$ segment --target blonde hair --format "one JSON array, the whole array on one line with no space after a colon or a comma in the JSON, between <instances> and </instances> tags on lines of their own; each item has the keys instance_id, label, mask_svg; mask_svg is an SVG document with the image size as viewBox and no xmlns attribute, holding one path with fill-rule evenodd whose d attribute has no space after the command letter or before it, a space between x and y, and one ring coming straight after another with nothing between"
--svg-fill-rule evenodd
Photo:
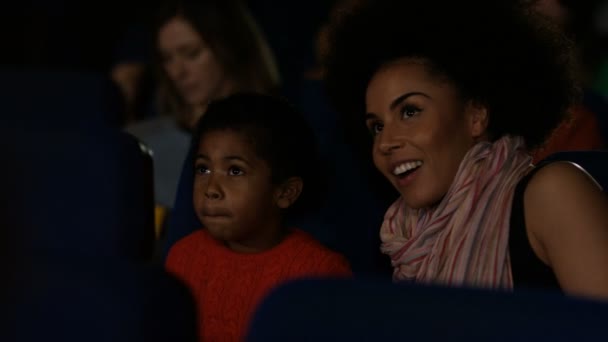
<instances>
[{"instance_id":1,"label":"blonde hair","mask_svg":"<svg viewBox=\"0 0 608 342\"><path fill-rule=\"evenodd\" d=\"M239 0L224 0L220 1L206 0L191 1L183 0L170 3L161 11L156 33L170 20L176 17L187 21L199 35L203 37L227 75L230 80L234 82L238 91L243 91L263 93L274 93L278 91L280 84L280 77L273 53L257 23L245 5ZM159 75L158 102L158 107L161 113L175 116L178 122L184 122L192 115L190 106L182 99L163 69L161 63L157 61L157 71Z\"/></svg>"}]
</instances>

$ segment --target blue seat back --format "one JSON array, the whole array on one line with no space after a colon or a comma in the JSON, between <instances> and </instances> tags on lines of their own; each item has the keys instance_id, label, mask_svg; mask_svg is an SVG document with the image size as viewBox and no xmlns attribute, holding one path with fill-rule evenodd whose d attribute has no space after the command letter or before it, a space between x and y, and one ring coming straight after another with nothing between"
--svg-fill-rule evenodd
<instances>
[{"instance_id":1,"label":"blue seat back","mask_svg":"<svg viewBox=\"0 0 608 342\"><path fill-rule=\"evenodd\" d=\"M0 143L3 159L2 184L0 220L2 227L2 248L2 254L3 278L0 287L0 340L5 341L143 341L197 341L196 311L194 301L187 288L160 267L149 263L154 241L151 161L134 138L119 131L104 128L75 130L71 127L55 126L30 122L5 122L0 128Z\"/></svg>"},{"instance_id":2,"label":"blue seat back","mask_svg":"<svg viewBox=\"0 0 608 342\"><path fill-rule=\"evenodd\" d=\"M118 88L107 76L92 72L59 71L55 70L33 69L0 69L0 118L4 120L21 121L42 121L50 123L60 123L74 126L93 125L120 126L124 118L125 108L122 96Z\"/></svg>"},{"instance_id":3,"label":"blue seat back","mask_svg":"<svg viewBox=\"0 0 608 342\"><path fill-rule=\"evenodd\" d=\"M123 258L134 260L151 259L154 248L154 214L152 186L152 161L134 138L125 133L108 128L95 128L75 130L71 127L55 127L47 125L34 125L29 122L4 126L6 133L1 136L5 149L10 149L17 160L10 165L18 170L18 176L14 181L20 192L11 204L17 213L15 219L22 226L26 227L27 236L23 236L26 246L41 255L70 255Z\"/></svg>"},{"instance_id":4,"label":"blue seat back","mask_svg":"<svg viewBox=\"0 0 608 342\"><path fill-rule=\"evenodd\" d=\"M605 323L608 318L608 304L566 297L556 293L528 292L506 293L477 290L396 285L388 281L360 280L307 280L294 282L279 288L262 303L254 317L248 338L249 342L266 341L559 341L604 340L607 335Z\"/></svg>"}]
</instances>

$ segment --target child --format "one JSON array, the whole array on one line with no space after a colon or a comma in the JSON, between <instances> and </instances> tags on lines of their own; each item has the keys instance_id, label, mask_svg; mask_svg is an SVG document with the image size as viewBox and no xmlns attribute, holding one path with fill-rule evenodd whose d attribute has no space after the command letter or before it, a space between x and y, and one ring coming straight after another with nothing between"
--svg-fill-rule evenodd
<instances>
[{"instance_id":1,"label":"child","mask_svg":"<svg viewBox=\"0 0 608 342\"><path fill-rule=\"evenodd\" d=\"M286 216L305 213L317 200L320 193L316 173L320 169L312 133L302 116L286 103L270 96L251 94L237 94L211 104L199 124L193 140L198 147L194 162L195 170L193 200L195 211L205 229L196 231L176 243L170 250L165 267L189 285L199 305L199 324L201 340L210 341L232 341L244 338L249 321L257 305L270 289L285 281L297 278L320 276L350 276L351 272L346 259L324 247L310 236L297 228L287 228L284 223Z\"/></svg>"}]
</instances>

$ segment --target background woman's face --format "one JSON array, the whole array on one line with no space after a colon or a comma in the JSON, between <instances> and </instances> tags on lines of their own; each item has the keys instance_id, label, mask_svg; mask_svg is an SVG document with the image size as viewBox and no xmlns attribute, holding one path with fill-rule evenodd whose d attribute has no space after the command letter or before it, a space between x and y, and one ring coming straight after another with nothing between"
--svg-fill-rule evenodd
<instances>
[{"instance_id":1,"label":"background woman's face","mask_svg":"<svg viewBox=\"0 0 608 342\"><path fill-rule=\"evenodd\" d=\"M446 81L428 72L428 68L421 62L410 59L402 59L383 66L373 76L366 91L366 124L373 136L373 159L376 166L401 194L408 206L415 208L427 207L435 204L446 194L454 179L460 164L465 154L475 142L471 126L469 105L463 103L456 88Z\"/></svg>"},{"instance_id":2,"label":"background woman's face","mask_svg":"<svg viewBox=\"0 0 608 342\"><path fill-rule=\"evenodd\" d=\"M559 0L532 0L533 9L537 11L541 14L549 18L562 27L566 25L569 19L567 9L562 5L561 5Z\"/></svg>"},{"instance_id":3,"label":"background woman's face","mask_svg":"<svg viewBox=\"0 0 608 342\"><path fill-rule=\"evenodd\" d=\"M158 39L158 47L166 74L185 103L193 107L204 106L210 101L218 97L227 83L225 72L211 49L203 39L187 21L179 17L173 17L159 30Z\"/></svg>"}]
</instances>

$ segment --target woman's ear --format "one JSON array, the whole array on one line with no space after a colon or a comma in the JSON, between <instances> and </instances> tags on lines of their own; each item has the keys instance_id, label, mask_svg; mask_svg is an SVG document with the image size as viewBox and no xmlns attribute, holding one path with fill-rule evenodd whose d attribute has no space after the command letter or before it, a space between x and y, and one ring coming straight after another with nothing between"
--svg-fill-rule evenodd
<instances>
[{"instance_id":1,"label":"woman's ear","mask_svg":"<svg viewBox=\"0 0 608 342\"><path fill-rule=\"evenodd\" d=\"M279 208L284 209L288 208L297 200L301 193L303 188L303 180L299 177L291 177L278 186L278 188L275 193L275 202Z\"/></svg>"},{"instance_id":2,"label":"woman's ear","mask_svg":"<svg viewBox=\"0 0 608 342\"><path fill-rule=\"evenodd\" d=\"M467 102L466 109L467 117L469 121L469 127L472 138L475 140L487 139L488 134L487 130L489 122L489 115L487 106L478 101L472 101Z\"/></svg>"}]
</instances>

